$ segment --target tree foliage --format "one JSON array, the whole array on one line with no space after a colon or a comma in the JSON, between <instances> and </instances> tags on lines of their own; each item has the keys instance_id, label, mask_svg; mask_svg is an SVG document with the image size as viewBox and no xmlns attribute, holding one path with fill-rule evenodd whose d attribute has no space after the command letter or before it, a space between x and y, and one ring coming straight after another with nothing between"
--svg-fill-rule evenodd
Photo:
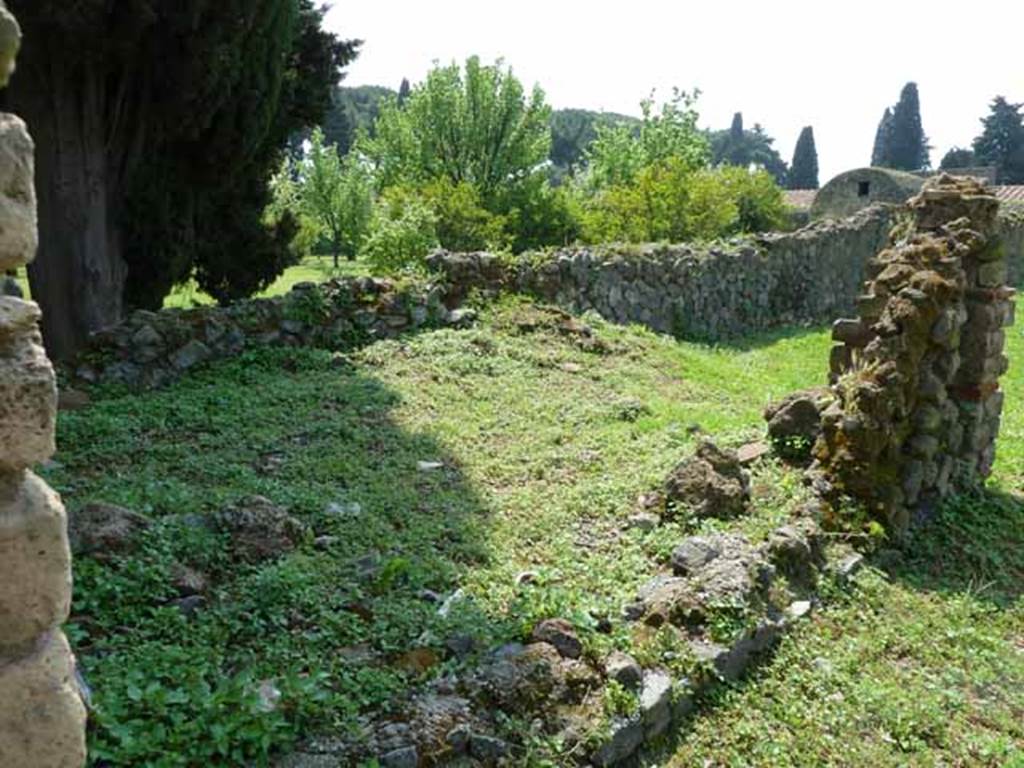
<instances>
[{"instance_id":1,"label":"tree foliage","mask_svg":"<svg viewBox=\"0 0 1024 768\"><path fill-rule=\"evenodd\" d=\"M656 112L653 97L641 101L642 118L638 131L633 131L626 125L598 126L596 138L586 152L587 168L583 177L587 185L595 189L634 182L642 170L673 159L678 167L693 170L705 166L709 159L709 149L706 137L697 127L699 116L695 106L699 92L689 93L676 89L672 98L663 104Z\"/></svg>"},{"instance_id":2,"label":"tree foliage","mask_svg":"<svg viewBox=\"0 0 1024 768\"><path fill-rule=\"evenodd\" d=\"M555 170L560 176L564 176L582 167L588 149L597 137L597 131L600 126L608 126L623 125L634 131L639 128L640 121L634 117L613 113L598 112L580 109L563 109L552 112L551 125L552 142L549 158Z\"/></svg>"},{"instance_id":3,"label":"tree foliage","mask_svg":"<svg viewBox=\"0 0 1024 768\"><path fill-rule=\"evenodd\" d=\"M818 159L812 126L807 126L802 129L796 144L792 161L787 178L787 185L789 189L815 189L819 188L818 167Z\"/></svg>"},{"instance_id":4,"label":"tree foliage","mask_svg":"<svg viewBox=\"0 0 1024 768\"><path fill-rule=\"evenodd\" d=\"M280 0L160 3L143 0L89 0L70 5L56 0L11 0L10 5L26 29L23 65L11 94L15 108L29 119L37 138L41 229L47 233L32 273L33 289L49 315L48 340L60 355L68 353L96 326L118 320L124 306L157 307L171 286L194 272L202 288L221 300L245 295L269 283L286 265L295 223L282 220L274 230L267 230L262 214L269 197L268 184L290 133L321 120L341 67L354 57L358 43L341 41L322 29L323 12L309 0Z\"/></svg>"},{"instance_id":5,"label":"tree foliage","mask_svg":"<svg viewBox=\"0 0 1024 768\"><path fill-rule=\"evenodd\" d=\"M751 131L743 129L742 114L737 113L729 130L714 131L710 132L710 140L713 164L733 165L746 168L752 167L764 169L781 185L786 181L787 165L774 147L774 140L758 122Z\"/></svg>"},{"instance_id":6,"label":"tree foliage","mask_svg":"<svg viewBox=\"0 0 1024 768\"><path fill-rule=\"evenodd\" d=\"M316 128L312 135L309 149L302 160L293 166L286 166L286 175L295 179L297 211L314 222L329 240L336 268L341 256L353 260L362 247L368 233L373 207L373 180L368 168L354 156L341 157L335 146L325 143L323 132Z\"/></svg>"},{"instance_id":7,"label":"tree foliage","mask_svg":"<svg viewBox=\"0 0 1024 768\"><path fill-rule=\"evenodd\" d=\"M588 153L589 166L577 185L581 198L583 238L590 241L614 240L635 242L707 239L735 233L782 227L786 217L781 191L767 171L734 166L710 167L710 151L707 136L697 128L696 96L679 91L658 112L649 98L642 105L644 117L638 132L631 132L622 126L601 130Z\"/></svg>"},{"instance_id":8,"label":"tree foliage","mask_svg":"<svg viewBox=\"0 0 1024 768\"><path fill-rule=\"evenodd\" d=\"M890 152L893 118L891 108L887 107L877 127L871 157L871 167L891 167Z\"/></svg>"},{"instance_id":9,"label":"tree foliage","mask_svg":"<svg viewBox=\"0 0 1024 768\"><path fill-rule=\"evenodd\" d=\"M361 132L372 133L374 125L379 114L382 103L387 99L397 97L396 92L386 87L365 85L353 87L338 86L332 90L331 103L323 122L322 128L326 142L335 146L342 155L347 154L355 143L357 135Z\"/></svg>"},{"instance_id":10,"label":"tree foliage","mask_svg":"<svg viewBox=\"0 0 1024 768\"><path fill-rule=\"evenodd\" d=\"M910 171L926 169L930 167L930 147L922 126L919 97L916 83L908 82L901 91L900 99L892 110L887 109L878 127L872 157L872 165Z\"/></svg>"},{"instance_id":11,"label":"tree foliage","mask_svg":"<svg viewBox=\"0 0 1024 768\"><path fill-rule=\"evenodd\" d=\"M977 159L973 150L959 147L953 147L944 155L940 163L939 170L952 170L977 166Z\"/></svg>"},{"instance_id":12,"label":"tree foliage","mask_svg":"<svg viewBox=\"0 0 1024 768\"><path fill-rule=\"evenodd\" d=\"M368 137L360 148L375 165L380 183L386 187L401 183L421 183L444 178L455 184L466 182L475 186L486 203L493 200L499 188L523 180L538 169L548 156L551 141L549 128L550 110L539 86L527 94L519 80L500 61L490 66L482 65L476 56L466 60L464 69L455 64L433 68L423 83L413 88L405 105L399 108L397 100L388 100L382 107L373 137Z\"/></svg>"},{"instance_id":13,"label":"tree foliage","mask_svg":"<svg viewBox=\"0 0 1024 768\"><path fill-rule=\"evenodd\" d=\"M1024 184L1024 115L1020 114L1024 105L1011 103L1001 96L996 96L990 107L990 113L982 119L983 131L973 142L973 148L978 162L988 165L994 165L997 170L997 182L1001 184Z\"/></svg>"}]
</instances>

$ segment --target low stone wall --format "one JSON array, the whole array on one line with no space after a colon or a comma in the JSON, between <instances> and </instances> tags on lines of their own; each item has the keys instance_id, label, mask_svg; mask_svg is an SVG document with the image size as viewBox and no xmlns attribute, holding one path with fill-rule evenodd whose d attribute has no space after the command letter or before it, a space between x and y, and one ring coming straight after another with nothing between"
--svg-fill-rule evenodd
<instances>
[{"instance_id":1,"label":"low stone wall","mask_svg":"<svg viewBox=\"0 0 1024 768\"><path fill-rule=\"evenodd\" d=\"M785 325L826 323L852 312L870 259L887 244L890 231L906 208L878 204L841 221L825 220L791 233L770 233L715 246L672 245L575 247L544 254L527 254L514 258L487 253L436 252L427 260L438 282L401 284L390 280L359 278L300 284L287 296L244 301L231 306L134 312L123 324L95 333L74 372L80 380L153 387L165 384L200 363L231 356L252 345L309 345L337 349L427 326L458 323L467 315L457 307L472 293L524 292L574 312L592 310L614 323L638 323L679 337L717 342ZM1007 210L1000 214L997 227L1004 245L1011 281L1024 278L1024 211Z\"/></svg>"},{"instance_id":2,"label":"low stone wall","mask_svg":"<svg viewBox=\"0 0 1024 768\"><path fill-rule=\"evenodd\" d=\"M428 284L403 286L391 280L358 278L332 280L322 284L300 283L286 296L245 301L226 307L209 306L190 309L166 309L158 312L134 311L124 323L93 334L87 351L79 358L74 376L87 382L117 383L148 388L164 385L201 363L233 356L254 345L313 346L338 349L381 338L388 338L428 325L458 324L467 316L465 312L447 310L442 303L442 289Z\"/></svg>"},{"instance_id":3,"label":"low stone wall","mask_svg":"<svg viewBox=\"0 0 1024 768\"><path fill-rule=\"evenodd\" d=\"M898 209L878 204L842 221L824 221L791 233L767 234L718 246L615 246L567 248L545 256L530 254L508 261L487 253L456 254L441 251L428 259L429 266L444 275L451 299L458 299L474 289L526 292L575 312L591 310L616 323L640 323L658 331L689 338L717 341L793 323L824 323L851 309L863 278L866 261L884 244Z\"/></svg>"}]
</instances>

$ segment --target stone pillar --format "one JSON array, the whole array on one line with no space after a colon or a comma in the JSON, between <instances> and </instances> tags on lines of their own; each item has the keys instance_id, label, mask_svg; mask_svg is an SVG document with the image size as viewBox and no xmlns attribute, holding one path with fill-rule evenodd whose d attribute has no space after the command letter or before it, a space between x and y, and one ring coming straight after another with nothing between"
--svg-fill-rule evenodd
<instances>
[{"instance_id":1,"label":"stone pillar","mask_svg":"<svg viewBox=\"0 0 1024 768\"><path fill-rule=\"evenodd\" d=\"M891 245L870 261L864 294L858 299L859 318L838 320L834 325L830 373L836 400L822 417L822 436L814 450L825 496L850 495L863 501L898 534L906 530L914 515L926 516L946 494L979 484L991 472L1003 398L998 381L1007 368L1003 328L1012 322L1013 291L1006 286L1007 267L995 226L999 203L977 181L944 176L928 181L920 194L908 203L909 221L894 231Z\"/></svg>"},{"instance_id":2,"label":"stone pillar","mask_svg":"<svg viewBox=\"0 0 1024 768\"><path fill-rule=\"evenodd\" d=\"M77 768L85 763L85 711L76 682L73 656L60 626L68 617L71 594L71 562L64 509L59 496L29 469L52 456L55 448L56 389L54 371L44 351L39 330L40 310L36 304L9 296L0 296L0 765L4 768ZM0 273L28 264L35 255L37 232L33 177L33 146L24 124L14 115L0 114ZM19 37L18 25L0 0L0 87L4 86L13 68Z\"/></svg>"}]
</instances>

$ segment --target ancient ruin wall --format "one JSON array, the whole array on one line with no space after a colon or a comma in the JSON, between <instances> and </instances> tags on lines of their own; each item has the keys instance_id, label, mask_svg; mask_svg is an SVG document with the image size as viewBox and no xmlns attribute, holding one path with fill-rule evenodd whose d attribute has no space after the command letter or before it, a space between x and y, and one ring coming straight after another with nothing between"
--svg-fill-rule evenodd
<instances>
[{"instance_id":1,"label":"ancient ruin wall","mask_svg":"<svg viewBox=\"0 0 1024 768\"><path fill-rule=\"evenodd\" d=\"M1005 327L1013 323L1013 290L1008 287L1006 251L998 234L998 201L974 180L944 176L930 181L908 205L914 219L893 232L892 245L873 258L863 294L858 298L859 318L836 321L831 366L836 400L822 415L822 435L815 448L822 491L828 496L850 495L863 501L897 533L907 530L916 513L926 516L943 496L979 484L991 472L1003 400L998 381L1009 365L1004 353Z\"/></svg>"},{"instance_id":2,"label":"ancient ruin wall","mask_svg":"<svg viewBox=\"0 0 1024 768\"><path fill-rule=\"evenodd\" d=\"M73 655L60 627L70 613L71 573L65 511L59 496L29 469L54 453L56 390L54 372L42 346L38 325L41 313L35 304L11 297L0 297L0 766L7 768L72 768L85 764L85 711L76 683ZM34 256L37 238L33 177L33 146L24 124L13 115L0 114L0 273L27 264ZM0 0L0 86L5 85L12 70L19 36L16 22Z\"/></svg>"},{"instance_id":3,"label":"ancient ruin wall","mask_svg":"<svg viewBox=\"0 0 1024 768\"><path fill-rule=\"evenodd\" d=\"M488 290L513 290L530 294L574 312L591 310L616 323L641 323L655 330L687 338L718 341L794 323L824 323L849 310L863 280L866 261L885 243L897 209L890 205L873 206L843 221L828 220L791 233L771 233L720 245L679 245L571 247L546 255L526 254L510 261L487 253L458 254L441 252L428 259L430 266L445 276L451 298L457 299L474 288Z\"/></svg>"},{"instance_id":4,"label":"ancient ruin wall","mask_svg":"<svg viewBox=\"0 0 1024 768\"><path fill-rule=\"evenodd\" d=\"M488 253L436 253L427 260L441 282L400 285L388 280L364 278L332 280L318 286L303 282L286 296L237 302L232 306L135 312L119 325L96 332L75 370L79 379L151 387L163 385L198 364L235 355L248 347L272 344L342 348L359 342L391 337L432 325L459 324L467 318L458 305L473 292L521 291L575 312L591 310L614 322L643 324L657 331L693 339L720 341L795 323L824 323L853 311L869 259L887 244L890 230L904 211L900 206L877 205L842 221L823 221L795 232L767 234L719 246L687 245L571 247L548 254L527 254L511 259ZM1024 273L1024 213L1001 212L998 227L1013 278Z\"/></svg>"}]
</instances>

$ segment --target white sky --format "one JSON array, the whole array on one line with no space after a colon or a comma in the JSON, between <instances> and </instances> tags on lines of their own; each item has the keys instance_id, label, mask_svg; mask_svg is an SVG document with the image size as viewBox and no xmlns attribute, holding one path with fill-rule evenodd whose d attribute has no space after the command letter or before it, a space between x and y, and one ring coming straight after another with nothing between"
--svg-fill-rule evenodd
<instances>
[{"instance_id":1,"label":"white sky","mask_svg":"<svg viewBox=\"0 0 1024 768\"><path fill-rule=\"evenodd\" d=\"M403 76L418 82L436 59L445 64L477 53L486 64L501 56L528 87L539 82L553 107L574 107L639 114L638 101L656 87L660 98L669 96L673 85L703 91L698 105L705 127L727 128L735 111L743 111L746 128L761 122L788 163L801 126L813 124L823 184L835 173L868 164L876 126L885 107L894 104L904 83L912 79L919 85L924 129L931 141L934 166L952 145L969 145L993 96L1000 94L1015 102L1024 102L1024 0L855 0L846 2L799 0L737 0L594 2L575 0L431 0L427 2L385 0L335 1L326 24L341 35L365 40L360 57L348 70L346 85L376 84L397 88Z\"/></svg>"}]
</instances>

